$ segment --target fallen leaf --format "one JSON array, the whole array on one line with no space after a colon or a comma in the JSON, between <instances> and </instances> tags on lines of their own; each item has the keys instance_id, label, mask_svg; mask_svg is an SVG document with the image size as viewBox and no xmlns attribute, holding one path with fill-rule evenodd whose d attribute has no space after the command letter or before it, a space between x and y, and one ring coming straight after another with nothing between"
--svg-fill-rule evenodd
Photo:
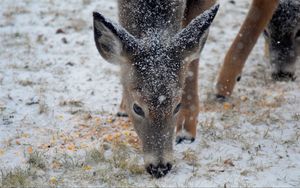
<instances>
[{"instance_id":1,"label":"fallen leaf","mask_svg":"<svg viewBox=\"0 0 300 188\"><path fill-rule=\"evenodd\" d=\"M61 163L57 161L53 161L52 164L52 168L55 169L59 169L63 166L62 165Z\"/></svg>"},{"instance_id":2,"label":"fallen leaf","mask_svg":"<svg viewBox=\"0 0 300 188\"><path fill-rule=\"evenodd\" d=\"M76 150L76 146L72 143L68 145L67 148L67 149L71 151L75 151Z\"/></svg>"},{"instance_id":3,"label":"fallen leaf","mask_svg":"<svg viewBox=\"0 0 300 188\"><path fill-rule=\"evenodd\" d=\"M240 99L244 102L249 99L245 96L241 96Z\"/></svg>"},{"instance_id":4,"label":"fallen leaf","mask_svg":"<svg viewBox=\"0 0 300 188\"><path fill-rule=\"evenodd\" d=\"M107 120L107 123L113 123L113 118L112 120L111 118Z\"/></svg>"},{"instance_id":5,"label":"fallen leaf","mask_svg":"<svg viewBox=\"0 0 300 188\"><path fill-rule=\"evenodd\" d=\"M80 146L81 149L88 148L89 147L88 144L81 143Z\"/></svg>"},{"instance_id":6,"label":"fallen leaf","mask_svg":"<svg viewBox=\"0 0 300 188\"><path fill-rule=\"evenodd\" d=\"M92 167L88 165L84 165L86 166L83 166L83 169L86 171L88 171L92 169Z\"/></svg>"},{"instance_id":7,"label":"fallen leaf","mask_svg":"<svg viewBox=\"0 0 300 188\"><path fill-rule=\"evenodd\" d=\"M115 139L116 138L119 138L121 135L122 134L118 132L114 134Z\"/></svg>"},{"instance_id":8,"label":"fallen leaf","mask_svg":"<svg viewBox=\"0 0 300 188\"><path fill-rule=\"evenodd\" d=\"M230 159L228 159L224 161L224 164L227 165L234 167L235 166L232 160Z\"/></svg>"},{"instance_id":9,"label":"fallen leaf","mask_svg":"<svg viewBox=\"0 0 300 188\"><path fill-rule=\"evenodd\" d=\"M56 34L65 34L65 31L62 29L60 28L56 30Z\"/></svg>"},{"instance_id":10,"label":"fallen leaf","mask_svg":"<svg viewBox=\"0 0 300 188\"><path fill-rule=\"evenodd\" d=\"M51 184L57 184L58 183L56 178L55 177L51 177L49 181L50 181Z\"/></svg>"},{"instance_id":11,"label":"fallen leaf","mask_svg":"<svg viewBox=\"0 0 300 188\"><path fill-rule=\"evenodd\" d=\"M228 110L233 108L233 105L227 102L226 101L223 105L224 110Z\"/></svg>"},{"instance_id":12,"label":"fallen leaf","mask_svg":"<svg viewBox=\"0 0 300 188\"><path fill-rule=\"evenodd\" d=\"M30 155L33 151L33 148L31 146L27 148L27 151Z\"/></svg>"},{"instance_id":13,"label":"fallen leaf","mask_svg":"<svg viewBox=\"0 0 300 188\"><path fill-rule=\"evenodd\" d=\"M114 138L112 134L110 134L104 137L104 141L106 141L111 142L113 139Z\"/></svg>"},{"instance_id":14,"label":"fallen leaf","mask_svg":"<svg viewBox=\"0 0 300 188\"><path fill-rule=\"evenodd\" d=\"M25 133L21 134L21 137L26 138L30 137L29 136L29 134Z\"/></svg>"},{"instance_id":15,"label":"fallen leaf","mask_svg":"<svg viewBox=\"0 0 300 188\"><path fill-rule=\"evenodd\" d=\"M123 131L123 134L128 137L132 135L131 131Z\"/></svg>"},{"instance_id":16,"label":"fallen leaf","mask_svg":"<svg viewBox=\"0 0 300 188\"><path fill-rule=\"evenodd\" d=\"M37 148L42 149L47 149L51 147L51 145L47 144L42 144Z\"/></svg>"},{"instance_id":17,"label":"fallen leaf","mask_svg":"<svg viewBox=\"0 0 300 188\"><path fill-rule=\"evenodd\" d=\"M0 156L4 155L4 150L0 149Z\"/></svg>"}]
</instances>

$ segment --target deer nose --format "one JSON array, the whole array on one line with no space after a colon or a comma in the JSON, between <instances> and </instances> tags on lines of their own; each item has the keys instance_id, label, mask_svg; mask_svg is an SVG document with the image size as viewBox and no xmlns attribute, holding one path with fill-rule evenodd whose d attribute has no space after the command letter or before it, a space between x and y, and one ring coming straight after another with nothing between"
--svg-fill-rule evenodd
<instances>
[{"instance_id":1,"label":"deer nose","mask_svg":"<svg viewBox=\"0 0 300 188\"><path fill-rule=\"evenodd\" d=\"M151 164L147 165L146 168L147 172L152 175L152 176L156 178L160 178L164 176L171 170L172 166L172 164L170 163L162 164L164 163L159 163L159 164L155 166L156 165Z\"/></svg>"},{"instance_id":2,"label":"deer nose","mask_svg":"<svg viewBox=\"0 0 300 188\"><path fill-rule=\"evenodd\" d=\"M294 73L288 72L279 71L279 72L272 73L272 76L273 80L278 81L295 81L296 79L296 75L295 77Z\"/></svg>"}]
</instances>

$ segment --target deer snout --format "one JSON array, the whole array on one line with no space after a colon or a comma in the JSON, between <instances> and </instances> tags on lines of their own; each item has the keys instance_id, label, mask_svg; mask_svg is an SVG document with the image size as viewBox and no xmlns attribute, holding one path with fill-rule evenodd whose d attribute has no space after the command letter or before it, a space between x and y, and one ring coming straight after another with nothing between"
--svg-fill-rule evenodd
<instances>
[{"instance_id":1,"label":"deer snout","mask_svg":"<svg viewBox=\"0 0 300 188\"><path fill-rule=\"evenodd\" d=\"M289 63L273 62L272 71L272 75L271 75L273 80L276 81L294 81L296 80L295 71L295 63Z\"/></svg>"},{"instance_id":2,"label":"deer snout","mask_svg":"<svg viewBox=\"0 0 300 188\"><path fill-rule=\"evenodd\" d=\"M163 163L161 162L156 165L150 164L149 163L146 167L146 171L151 175L156 178L160 178L164 176L171 170L172 166L172 164L168 162L169 163Z\"/></svg>"},{"instance_id":3,"label":"deer snout","mask_svg":"<svg viewBox=\"0 0 300 188\"><path fill-rule=\"evenodd\" d=\"M160 178L164 176L172 169L172 165L174 161L173 159L173 155L171 151L169 151L162 155L157 153L155 155L154 153L150 154L149 153L145 155L144 154L145 165L146 171L151 175L156 178Z\"/></svg>"},{"instance_id":4,"label":"deer snout","mask_svg":"<svg viewBox=\"0 0 300 188\"><path fill-rule=\"evenodd\" d=\"M296 66L295 68L297 57L297 55L295 51L289 48L284 48L282 49L272 49L270 54L271 56L270 61L272 69L272 79L275 81L295 81L296 79L295 72Z\"/></svg>"},{"instance_id":5,"label":"deer snout","mask_svg":"<svg viewBox=\"0 0 300 188\"><path fill-rule=\"evenodd\" d=\"M287 72L280 71L276 72L273 72L272 75L273 80L278 81L295 81L296 79L295 73L293 72Z\"/></svg>"}]
</instances>

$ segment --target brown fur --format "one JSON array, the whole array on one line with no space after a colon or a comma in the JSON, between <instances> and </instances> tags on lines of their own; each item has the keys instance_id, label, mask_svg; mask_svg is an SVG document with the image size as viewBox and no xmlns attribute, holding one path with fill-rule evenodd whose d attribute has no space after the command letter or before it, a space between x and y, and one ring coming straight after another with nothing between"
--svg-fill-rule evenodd
<instances>
[{"instance_id":1,"label":"brown fur","mask_svg":"<svg viewBox=\"0 0 300 188\"><path fill-rule=\"evenodd\" d=\"M195 138L196 134L196 130L197 122L199 111L199 107L198 84L198 74L199 58L189 64L188 68L188 72L192 72L192 76L187 76L185 83L186 83L183 94L182 99L182 108L178 120L176 131L178 134L183 129L190 134L191 138ZM183 27L186 27L190 22L193 19L215 4L216 0L188 0L186 5L185 16L183 20Z\"/></svg>"}]
</instances>

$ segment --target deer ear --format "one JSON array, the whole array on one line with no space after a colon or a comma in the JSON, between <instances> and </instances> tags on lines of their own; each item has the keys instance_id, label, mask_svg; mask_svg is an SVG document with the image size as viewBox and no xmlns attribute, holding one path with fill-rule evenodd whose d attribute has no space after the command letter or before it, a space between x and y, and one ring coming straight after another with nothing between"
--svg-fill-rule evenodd
<instances>
[{"instance_id":1,"label":"deer ear","mask_svg":"<svg viewBox=\"0 0 300 188\"><path fill-rule=\"evenodd\" d=\"M208 10L191 21L188 26L184 28L181 32L177 33L174 38L174 49L175 51L179 51L183 54L185 58L188 58L192 60L198 58L201 51L207 38L208 32L209 27L213 21L218 11L219 7L218 3L212 7Z\"/></svg>"},{"instance_id":2,"label":"deer ear","mask_svg":"<svg viewBox=\"0 0 300 188\"><path fill-rule=\"evenodd\" d=\"M122 27L106 19L99 13L95 12L93 13L94 21L94 37L97 48L102 57L106 60L111 63L118 64L128 62L128 58L131 52L137 47L137 43L135 37L130 34Z\"/></svg>"}]
</instances>

